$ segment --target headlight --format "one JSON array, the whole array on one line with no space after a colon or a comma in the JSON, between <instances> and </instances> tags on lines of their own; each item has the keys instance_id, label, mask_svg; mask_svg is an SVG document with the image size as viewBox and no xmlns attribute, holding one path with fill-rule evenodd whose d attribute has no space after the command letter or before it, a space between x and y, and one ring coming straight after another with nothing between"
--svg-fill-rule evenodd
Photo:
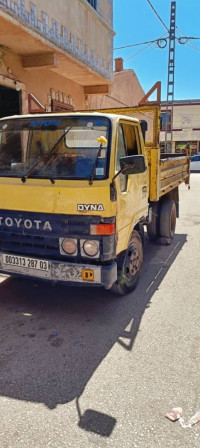
<instances>
[{"instance_id":1,"label":"headlight","mask_svg":"<svg viewBox=\"0 0 200 448\"><path fill-rule=\"evenodd\" d=\"M86 240L83 244L83 249L86 255L93 257L97 255L99 251L99 242L94 240Z\"/></svg>"},{"instance_id":2,"label":"headlight","mask_svg":"<svg viewBox=\"0 0 200 448\"><path fill-rule=\"evenodd\" d=\"M61 248L63 252L69 255L76 255L77 251L77 242L76 240L67 238L68 239L63 239L61 242Z\"/></svg>"}]
</instances>

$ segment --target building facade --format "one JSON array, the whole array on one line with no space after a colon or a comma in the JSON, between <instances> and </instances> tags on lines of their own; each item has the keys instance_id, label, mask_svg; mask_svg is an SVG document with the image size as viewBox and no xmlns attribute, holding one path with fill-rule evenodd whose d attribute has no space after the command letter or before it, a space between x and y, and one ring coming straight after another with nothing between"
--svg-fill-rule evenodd
<instances>
[{"instance_id":1,"label":"building facade","mask_svg":"<svg viewBox=\"0 0 200 448\"><path fill-rule=\"evenodd\" d=\"M58 0L54 1L38 0L0 0L0 27L1 33L0 56L0 117L21 113L25 113L61 111L68 109L86 109L88 95L93 94L98 95L107 94L113 79L113 0Z\"/></svg>"},{"instance_id":2,"label":"building facade","mask_svg":"<svg viewBox=\"0 0 200 448\"><path fill-rule=\"evenodd\" d=\"M145 93L140 83L134 70L130 69L124 69L123 64L123 58L115 58L115 67L113 80L113 84L110 88L110 92L108 94L96 95L88 96L88 109L97 109L116 108L128 106L136 106L144 96Z\"/></svg>"},{"instance_id":3,"label":"building facade","mask_svg":"<svg viewBox=\"0 0 200 448\"><path fill-rule=\"evenodd\" d=\"M161 102L161 121L160 142L161 150L165 151L165 129L170 130L172 138L172 146L170 142L167 143L167 152L184 153L185 147L189 142L191 153L191 155L200 153L200 99L196 99L192 100L180 100L174 101L173 108L173 116L172 121L170 115L170 110L167 110L167 102Z\"/></svg>"}]
</instances>

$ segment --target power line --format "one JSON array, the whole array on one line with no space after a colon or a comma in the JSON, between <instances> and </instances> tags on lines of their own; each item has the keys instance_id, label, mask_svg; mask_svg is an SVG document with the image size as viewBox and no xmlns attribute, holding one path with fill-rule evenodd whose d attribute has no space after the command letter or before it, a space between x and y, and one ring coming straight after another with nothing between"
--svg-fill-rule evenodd
<instances>
[{"instance_id":1,"label":"power line","mask_svg":"<svg viewBox=\"0 0 200 448\"><path fill-rule=\"evenodd\" d=\"M151 43L149 44L142 49L135 53L131 55L131 56L124 60L124 62L127 62L128 61L138 54L144 51L149 47L153 45Z\"/></svg>"},{"instance_id":2,"label":"power line","mask_svg":"<svg viewBox=\"0 0 200 448\"><path fill-rule=\"evenodd\" d=\"M162 37L149 41L142 42L140 43L132 44L114 48L113 50L115 51L116 50L124 49L138 46L143 45L156 43L157 44L159 48L165 48L167 44L167 40L169 39L169 36L166 36L166 33L163 35L167 37L160 36ZM200 40L200 37L184 36L179 36L181 37L176 37L176 39L179 43L180 44L184 45L185 44L190 40Z\"/></svg>"},{"instance_id":3,"label":"power line","mask_svg":"<svg viewBox=\"0 0 200 448\"><path fill-rule=\"evenodd\" d=\"M186 38L185 35L185 34L177 25L176 28L179 34L181 33L183 35L178 38L178 42L181 43L180 40L181 39L186 39L187 39L185 43L187 45L199 52L200 52L200 48L195 45L194 44L190 42L189 44L188 39L190 39L189 37ZM197 37L193 38L192 39L199 40L200 38L195 38Z\"/></svg>"},{"instance_id":4,"label":"power line","mask_svg":"<svg viewBox=\"0 0 200 448\"><path fill-rule=\"evenodd\" d=\"M113 97L109 95L104 95L107 97L116 101L126 107L130 107L128 105Z\"/></svg>"},{"instance_id":5,"label":"power line","mask_svg":"<svg viewBox=\"0 0 200 448\"><path fill-rule=\"evenodd\" d=\"M188 42L188 40L200 40L200 37L183 36L182 36L178 38L176 38L180 44L184 44Z\"/></svg>"},{"instance_id":6,"label":"power line","mask_svg":"<svg viewBox=\"0 0 200 448\"><path fill-rule=\"evenodd\" d=\"M188 46L193 49L199 52L200 52L200 49L198 47L191 43L187 43L187 47Z\"/></svg>"},{"instance_id":7,"label":"power line","mask_svg":"<svg viewBox=\"0 0 200 448\"><path fill-rule=\"evenodd\" d=\"M154 41L150 41L145 47L137 52L132 54L131 56L124 60L124 62L126 62L128 61L138 54L144 51L151 46L152 46L153 43L158 43L156 44L160 47L158 48L165 48L167 44L167 40L165 37L163 40L163 37L167 35L166 34L165 32L161 37ZM131 46L132 45L128 46L131 47ZM136 45L138 45L137 43ZM133 46L135 46L134 44Z\"/></svg>"},{"instance_id":8,"label":"power line","mask_svg":"<svg viewBox=\"0 0 200 448\"><path fill-rule=\"evenodd\" d=\"M138 46L148 44L155 43L156 41L156 43L162 39L160 38L157 39L149 41L147 41L140 43L132 44L128 45L115 48L113 49L116 50L122 49Z\"/></svg>"},{"instance_id":9,"label":"power line","mask_svg":"<svg viewBox=\"0 0 200 448\"><path fill-rule=\"evenodd\" d=\"M159 15L155 9L150 1L151 0L147 0L147 1L154 12L160 21L166 29L169 33L169 30Z\"/></svg>"}]
</instances>

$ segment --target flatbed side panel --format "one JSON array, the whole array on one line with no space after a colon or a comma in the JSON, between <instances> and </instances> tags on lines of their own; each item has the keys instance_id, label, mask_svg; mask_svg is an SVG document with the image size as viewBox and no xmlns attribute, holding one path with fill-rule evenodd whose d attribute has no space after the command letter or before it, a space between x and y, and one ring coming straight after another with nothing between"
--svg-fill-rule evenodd
<instances>
[{"instance_id":1,"label":"flatbed side panel","mask_svg":"<svg viewBox=\"0 0 200 448\"><path fill-rule=\"evenodd\" d=\"M165 169L165 167L173 167L180 166L184 164L187 164L188 167L188 157L186 156L179 157L175 157L163 158L163 153L160 162L162 168Z\"/></svg>"},{"instance_id":2,"label":"flatbed side panel","mask_svg":"<svg viewBox=\"0 0 200 448\"><path fill-rule=\"evenodd\" d=\"M170 162L165 163L167 164L160 163L160 181L162 181L164 179L171 178L169 177L173 176L178 173L185 171L187 171L187 175L188 173L188 167L187 160L183 160L183 161L177 164L174 164Z\"/></svg>"},{"instance_id":3,"label":"flatbed side panel","mask_svg":"<svg viewBox=\"0 0 200 448\"><path fill-rule=\"evenodd\" d=\"M160 159L160 188L159 195L162 196L166 193L175 188L183 182L185 182L185 184L189 184L189 157L183 157Z\"/></svg>"},{"instance_id":4,"label":"flatbed side panel","mask_svg":"<svg viewBox=\"0 0 200 448\"><path fill-rule=\"evenodd\" d=\"M172 190L178 186L182 183L185 182L188 175L187 172L184 172L177 174L172 177L171 178L169 183L169 179L166 180L161 182L160 189L160 194L159 192L160 197L162 196L171 190Z\"/></svg>"}]
</instances>

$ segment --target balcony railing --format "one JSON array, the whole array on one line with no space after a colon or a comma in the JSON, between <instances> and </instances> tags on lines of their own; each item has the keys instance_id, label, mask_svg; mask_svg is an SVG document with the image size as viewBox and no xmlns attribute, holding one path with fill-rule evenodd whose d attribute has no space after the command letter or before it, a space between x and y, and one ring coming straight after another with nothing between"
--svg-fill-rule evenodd
<instances>
[{"instance_id":1,"label":"balcony railing","mask_svg":"<svg viewBox=\"0 0 200 448\"><path fill-rule=\"evenodd\" d=\"M69 33L67 28L44 12L39 10L36 5L30 2L30 11L25 8L25 0L0 0L0 8L2 8L17 18L26 25L31 27L46 39L48 39L62 49L66 51L73 56L75 56L82 62L83 62L102 76L110 80L113 74L112 67L112 57L111 53L109 54L110 62L108 62L102 57L95 52L93 48L89 48L83 41L77 38L73 33ZM95 10L97 6L97 0L87 0ZM110 36L108 35L108 39L110 39L110 48L112 48L113 35L111 30ZM41 20L38 19L39 16L42 16Z\"/></svg>"}]
</instances>

